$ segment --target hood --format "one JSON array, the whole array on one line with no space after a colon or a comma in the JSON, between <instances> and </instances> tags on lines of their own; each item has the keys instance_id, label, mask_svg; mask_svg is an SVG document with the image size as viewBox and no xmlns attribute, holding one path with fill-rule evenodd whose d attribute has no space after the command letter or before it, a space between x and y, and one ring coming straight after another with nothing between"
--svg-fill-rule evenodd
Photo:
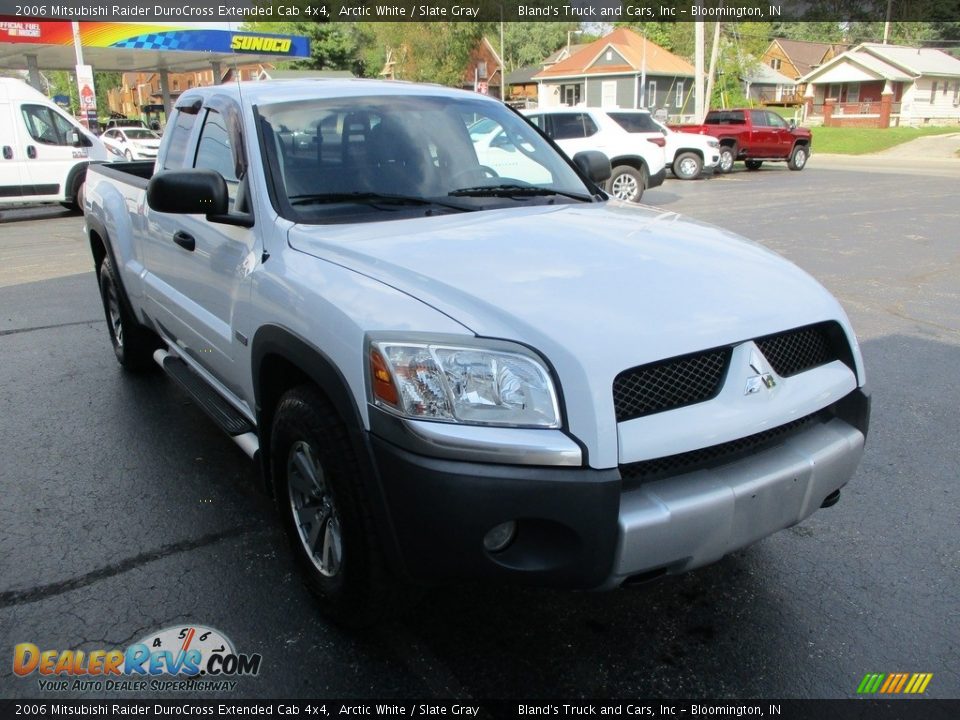
<instances>
[{"instance_id":1,"label":"hood","mask_svg":"<svg viewBox=\"0 0 960 720\"><path fill-rule=\"evenodd\" d=\"M605 204L544 206L350 225L295 226L289 238L293 248L341 264L396 288L444 312L479 335L513 339L532 344L531 337L550 339L550 343L585 352L603 351L619 369L834 317L838 306L831 296L805 272L759 245L722 230L665 211L610 202Z\"/></svg>"}]
</instances>

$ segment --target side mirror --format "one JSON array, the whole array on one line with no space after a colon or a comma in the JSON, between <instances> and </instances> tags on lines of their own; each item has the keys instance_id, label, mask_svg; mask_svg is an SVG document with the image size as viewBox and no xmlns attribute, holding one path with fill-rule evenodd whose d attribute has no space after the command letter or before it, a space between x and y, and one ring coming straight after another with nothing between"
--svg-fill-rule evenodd
<instances>
[{"instance_id":1,"label":"side mirror","mask_svg":"<svg viewBox=\"0 0 960 720\"><path fill-rule=\"evenodd\" d=\"M612 174L611 164L608 157L604 154L598 151L582 151L573 156L573 161L585 176L597 184L604 182L610 178Z\"/></svg>"},{"instance_id":2,"label":"side mirror","mask_svg":"<svg viewBox=\"0 0 960 720\"><path fill-rule=\"evenodd\" d=\"M789 126L791 130L795 130L797 126L795 119L791 118L788 122Z\"/></svg>"},{"instance_id":3,"label":"side mirror","mask_svg":"<svg viewBox=\"0 0 960 720\"><path fill-rule=\"evenodd\" d=\"M83 143L82 142L81 136L78 130L72 129L69 133L69 139L71 146L76 147L81 147Z\"/></svg>"},{"instance_id":4,"label":"side mirror","mask_svg":"<svg viewBox=\"0 0 960 720\"><path fill-rule=\"evenodd\" d=\"M226 215L229 209L227 187L224 178L216 171L204 169L162 171L152 176L147 186L147 204L153 210L164 213L181 214Z\"/></svg>"}]
</instances>

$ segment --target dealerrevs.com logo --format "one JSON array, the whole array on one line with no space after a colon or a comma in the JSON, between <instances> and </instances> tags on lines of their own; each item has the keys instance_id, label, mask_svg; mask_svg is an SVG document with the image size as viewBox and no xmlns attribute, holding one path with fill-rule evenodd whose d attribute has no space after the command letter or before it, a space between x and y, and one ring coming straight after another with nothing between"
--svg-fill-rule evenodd
<instances>
[{"instance_id":1,"label":"dealerrevs.com logo","mask_svg":"<svg viewBox=\"0 0 960 720\"><path fill-rule=\"evenodd\" d=\"M240 677L255 676L259 673L262 655L237 653L232 642L223 634L209 627L194 625L168 627L156 633L152 633L124 649L69 650L43 649L32 643L20 643L15 646L13 656L14 675L24 678L36 676L40 691L234 691Z\"/></svg>"}]
</instances>

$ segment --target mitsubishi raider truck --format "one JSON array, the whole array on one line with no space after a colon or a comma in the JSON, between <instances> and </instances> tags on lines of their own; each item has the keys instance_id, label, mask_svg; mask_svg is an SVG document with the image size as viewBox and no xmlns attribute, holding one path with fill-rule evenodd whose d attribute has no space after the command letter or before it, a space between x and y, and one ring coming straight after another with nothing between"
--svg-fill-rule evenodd
<instances>
[{"instance_id":1,"label":"mitsubishi raider truck","mask_svg":"<svg viewBox=\"0 0 960 720\"><path fill-rule=\"evenodd\" d=\"M525 119L494 99L458 90L393 82L318 80L266 82L188 90L178 98L156 162L90 166L85 221L115 357L127 371L160 365L259 466L307 581L330 617L351 624L374 622L418 585L466 579L605 590L705 565L835 503L860 461L870 416L861 354L847 317L836 300L809 275L759 245L677 214L614 200L597 187L609 177L610 163L597 152L568 157ZM499 126L520 162L500 172L480 162L469 129L485 119Z\"/></svg>"}]
</instances>

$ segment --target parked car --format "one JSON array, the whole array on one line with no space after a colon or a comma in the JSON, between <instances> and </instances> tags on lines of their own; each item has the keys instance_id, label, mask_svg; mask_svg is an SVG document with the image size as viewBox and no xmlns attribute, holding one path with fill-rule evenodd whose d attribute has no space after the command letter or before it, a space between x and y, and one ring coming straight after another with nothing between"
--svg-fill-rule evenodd
<instances>
[{"instance_id":1,"label":"parked car","mask_svg":"<svg viewBox=\"0 0 960 720\"><path fill-rule=\"evenodd\" d=\"M611 198L596 185L610 177L610 163L596 150L569 159L499 100L434 85L331 80L237 84L187 90L179 97L156 162L111 163L90 167L86 228L114 355L126 371L160 365L259 466L308 583L329 615L348 624L374 622L408 598L407 585L466 579L603 590L707 564L835 503L862 455L869 418L863 363L851 325L837 301L809 275L760 246L696 221ZM536 173L519 164L504 178L481 162L469 130L486 119L501 128L514 149L537 166ZM284 140L305 134L319 136L311 148Z\"/></svg>"},{"instance_id":2,"label":"parked car","mask_svg":"<svg viewBox=\"0 0 960 720\"><path fill-rule=\"evenodd\" d=\"M151 130L140 127L115 127L105 131L101 137L105 145L127 160L156 159L161 140L161 136Z\"/></svg>"},{"instance_id":3,"label":"parked car","mask_svg":"<svg viewBox=\"0 0 960 720\"><path fill-rule=\"evenodd\" d=\"M82 208L87 165L92 161L107 161L108 151L100 140L44 95L18 78L0 78L0 149L3 155L0 164L0 204L6 205L31 202L57 202L73 210Z\"/></svg>"},{"instance_id":4,"label":"parked car","mask_svg":"<svg viewBox=\"0 0 960 720\"><path fill-rule=\"evenodd\" d=\"M527 142L519 147L512 141L510 136L500 124L488 117L471 124L468 130L481 166L491 169L489 174L501 177L524 178L527 182L542 183L549 183L551 179L548 171L530 156L534 147Z\"/></svg>"},{"instance_id":5,"label":"parked car","mask_svg":"<svg viewBox=\"0 0 960 720\"><path fill-rule=\"evenodd\" d=\"M720 146L719 172L730 172L736 160L743 160L748 170L758 170L765 161L785 161L791 170L803 170L812 151L812 134L810 130L797 127L793 121L787 121L775 112L763 109L710 110L702 125L677 126L673 128L684 132L710 135L718 139Z\"/></svg>"},{"instance_id":6,"label":"parked car","mask_svg":"<svg viewBox=\"0 0 960 720\"><path fill-rule=\"evenodd\" d=\"M569 157L583 150L594 150L602 152L609 158L612 166L612 175L607 187L613 196L621 200L639 202L646 189L661 185L665 177L665 159L662 144L649 142L628 132L604 111L592 108L563 108L522 111L527 118L553 140Z\"/></svg>"},{"instance_id":7,"label":"parked car","mask_svg":"<svg viewBox=\"0 0 960 720\"><path fill-rule=\"evenodd\" d=\"M143 120L126 118L110 118L106 123L104 127L107 130L118 128L132 128L149 129Z\"/></svg>"},{"instance_id":8,"label":"parked car","mask_svg":"<svg viewBox=\"0 0 960 720\"><path fill-rule=\"evenodd\" d=\"M676 132L658 122L648 110L611 110L606 113L627 132L643 137L658 145L662 143L666 164L677 178L685 180L692 180L700 177L704 169L713 172L719 161L719 142L714 138L687 132Z\"/></svg>"}]
</instances>

